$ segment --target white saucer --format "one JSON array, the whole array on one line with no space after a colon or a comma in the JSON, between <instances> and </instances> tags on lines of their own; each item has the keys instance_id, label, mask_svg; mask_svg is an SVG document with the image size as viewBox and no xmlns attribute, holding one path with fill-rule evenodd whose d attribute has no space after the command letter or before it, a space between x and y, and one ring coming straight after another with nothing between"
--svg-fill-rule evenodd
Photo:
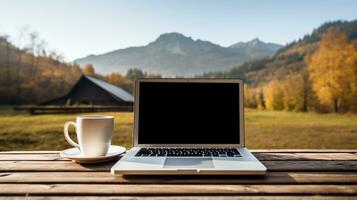
<instances>
[{"instance_id":1,"label":"white saucer","mask_svg":"<svg viewBox=\"0 0 357 200\"><path fill-rule=\"evenodd\" d=\"M125 153L126 149L125 147L112 145L109 148L107 155L103 156L98 156L88 157L82 156L80 150L77 148L72 148L64 150L60 152L60 157L63 158L71 159L73 162L82 163L95 163L108 161L115 158L120 155L124 153Z\"/></svg>"}]
</instances>

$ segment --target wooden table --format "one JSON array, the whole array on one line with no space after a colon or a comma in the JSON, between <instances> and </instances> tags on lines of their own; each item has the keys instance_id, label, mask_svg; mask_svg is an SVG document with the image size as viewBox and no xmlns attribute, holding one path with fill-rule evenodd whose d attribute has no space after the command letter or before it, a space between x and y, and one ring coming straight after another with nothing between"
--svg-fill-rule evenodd
<instances>
[{"instance_id":1,"label":"wooden table","mask_svg":"<svg viewBox=\"0 0 357 200\"><path fill-rule=\"evenodd\" d=\"M0 198L14 199L25 197L31 199L76 199L80 198L95 199L134 199L138 198L159 199L197 199L201 198L218 200L219 199L357 199L357 150L255 150L253 154L267 166L268 172L265 177L253 176L131 176L111 175L109 171L114 162L109 162L101 164L81 165L68 160L59 159L58 152L0 152Z\"/></svg>"}]
</instances>

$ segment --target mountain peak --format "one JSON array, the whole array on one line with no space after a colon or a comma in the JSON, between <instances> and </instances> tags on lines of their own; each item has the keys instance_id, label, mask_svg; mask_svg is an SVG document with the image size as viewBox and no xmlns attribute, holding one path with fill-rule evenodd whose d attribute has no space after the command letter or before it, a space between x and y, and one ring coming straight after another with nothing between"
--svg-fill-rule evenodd
<instances>
[{"instance_id":1,"label":"mountain peak","mask_svg":"<svg viewBox=\"0 0 357 200\"><path fill-rule=\"evenodd\" d=\"M263 42L258 38L253 38L255 39L251 39L253 40L246 42L252 44L253 45L257 45L259 43L265 43Z\"/></svg>"},{"instance_id":2,"label":"mountain peak","mask_svg":"<svg viewBox=\"0 0 357 200\"><path fill-rule=\"evenodd\" d=\"M271 43L266 43L262 41L258 38L253 38L253 39L247 42L239 42L234 44L228 47L230 48L238 50L242 50L252 52L261 51L265 51L268 53L266 54L273 53L283 46L282 45Z\"/></svg>"},{"instance_id":3,"label":"mountain peak","mask_svg":"<svg viewBox=\"0 0 357 200\"><path fill-rule=\"evenodd\" d=\"M188 37L180 33L176 32L169 32L171 33L166 33L162 34L157 38L156 42L164 41L168 42L166 41L173 41L188 40L192 40L192 38L190 37Z\"/></svg>"},{"instance_id":4,"label":"mountain peak","mask_svg":"<svg viewBox=\"0 0 357 200\"><path fill-rule=\"evenodd\" d=\"M176 75L181 76L191 76L208 72L221 70L225 70L251 59L256 59L271 55L275 52L270 50L266 51L256 47L261 45L249 45L245 48L231 48L223 47L217 44L199 39L194 39L177 32L162 33L156 40L144 46L125 48L127 49L120 49L107 53L76 60L75 62L82 66L87 63L93 64L98 72L105 74L114 71L118 71L124 74L133 66L137 67L146 72L157 73L164 75L172 76ZM260 44L260 39L256 38L254 40Z\"/></svg>"}]
</instances>

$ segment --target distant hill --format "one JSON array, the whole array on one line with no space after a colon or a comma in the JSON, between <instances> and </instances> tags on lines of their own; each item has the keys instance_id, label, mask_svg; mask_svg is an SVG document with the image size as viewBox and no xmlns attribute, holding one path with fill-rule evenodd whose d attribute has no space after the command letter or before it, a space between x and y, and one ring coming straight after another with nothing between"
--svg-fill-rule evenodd
<instances>
[{"instance_id":1,"label":"distant hill","mask_svg":"<svg viewBox=\"0 0 357 200\"><path fill-rule=\"evenodd\" d=\"M304 58L316 51L319 42L323 33L330 28L336 28L340 29L342 33L346 34L350 41L357 41L357 20L352 21L340 21L328 22L313 30L311 33L304 36L300 39L289 44L281 48L272 56L268 58L260 59L249 61L235 67L230 70L217 72L207 73L202 76L207 77L238 77L246 80L250 85L263 85L273 79L280 79L289 74L303 70L306 66L305 65ZM238 47L244 45L238 43Z\"/></svg>"},{"instance_id":2,"label":"distant hill","mask_svg":"<svg viewBox=\"0 0 357 200\"><path fill-rule=\"evenodd\" d=\"M129 69L134 67L150 73L157 73L169 76L192 76L211 71L218 71L230 69L249 60L261 58L272 55L282 46L277 44L265 43L257 39L245 43L241 42L228 47L224 47L207 41L199 40L194 40L179 33L166 33L161 35L154 41L145 46L125 48L99 55L93 55L75 60L76 63L82 66L89 63L93 64L97 72L107 74L114 71L124 73Z\"/></svg>"},{"instance_id":3,"label":"distant hill","mask_svg":"<svg viewBox=\"0 0 357 200\"><path fill-rule=\"evenodd\" d=\"M273 43L266 43L262 41L257 38L247 42L239 42L228 47L236 50L240 52L253 58L261 57L265 57L270 56L280 49L281 47L282 49L282 45L277 44Z\"/></svg>"}]
</instances>

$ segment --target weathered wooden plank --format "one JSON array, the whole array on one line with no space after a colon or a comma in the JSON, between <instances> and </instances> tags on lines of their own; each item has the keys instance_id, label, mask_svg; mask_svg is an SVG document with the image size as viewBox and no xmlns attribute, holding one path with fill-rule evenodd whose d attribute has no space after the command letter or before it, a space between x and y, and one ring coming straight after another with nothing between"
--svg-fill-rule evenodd
<instances>
[{"instance_id":1,"label":"weathered wooden plank","mask_svg":"<svg viewBox=\"0 0 357 200\"><path fill-rule=\"evenodd\" d=\"M126 199L135 200L139 199L154 200L169 200L173 199L184 200L194 200L198 199L198 200L202 199L207 200L232 200L230 199L237 200L235 199L244 200L271 200L269 199L276 200L307 200L305 199L314 200L354 200L357 198L354 196L319 196L315 195L305 196L307 195L299 196L275 196L271 195L267 196L257 196L253 195L245 196L241 196L237 195L233 196L229 195L229 196L187 196L124 196L119 196L2 196L1 199L10 200L20 199L33 200L69 200L67 199L76 200L83 200L81 199L90 200L119 200Z\"/></svg>"},{"instance_id":2,"label":"weathered wooden plank","mask_svg":"<svg viewBox=\"0 0 357 200\"><path fill-rule=\"evenodd\" d=\"M96 195L100 194L109 195L148 195L152 196L163 195L217 195L223 194L228 195L240 194L251 195L263 194L276 195L307 195L311 194L330 195L357 195L357 185L222 185L201 185L197 184L193 185L177 184L125 184L121 185L115 184L0 184L0 194L43 194L82 195Z\"/></svg>"},{"instance_id":3,"label":"weathered wooden plank","mask_svg":"<svg viewBox=\"0 0 357 200\"><path fill-rule=\"evenodd\" d=\"M61 158L59 154L3 154L1 155L0 153L0 161L71 161L70 159L62 158Z\"/></svg>"},{"instance_id":4,"label":"weathered wooden plank","mask_svg":"<svg viewBox=\"0 0 357 200\"><path fill-rule=\"evenodd\" d=\"M335 161L344 160L357 160L357 154L351 153L254 153L254 154L257 158L258 159L262 161L273 161L277 160L284 161L291 161L298 160L302 161L327 160L337 160Z\"/></svg>"},{"instance_id":5,"label":"weathered wooden plank","mask_svg":"<svg viewBox=\"0 0 357 200\"><path fill-rule=\"evenodd\" d=\"M69 160L63 160L59 161L0 161L0 172L17 171L32 171L36 172L57 171L105 171L109 172L111 167L114 165L116 161L111 161L103 163L87 164L81 164L75 163Z\"/></svg>"},{"instance_id":6,"label":"weathered wooden plank","mask_svg":"<svg viewBox=\"0 0 357 200\"><path fill-rule=\"evenodd\" d=\"M115 161L100 164L86 165L80 165L67 160L60 160L57 152L46 152L42 153L32 152L0 152L0 195L51 195L34 197L34 199L52 198L56 199L67 198L71 195L109 195L107 196L79 196L75 197L91 199L106 198L118 199L117 195L124 195L128 198L141 198L147 195L153 195L148 197L154 199L168 199L168 195L174 198L197 199L200 195L224 195L223 197L215 196L208 197L218 199L234 198L245 199L312 199L322 199L326 198L333 199L339 198L346 199L355 199L357 194L357 151L336 151L326 150L319 153L314 151L291 151L281 150L280 152L272 151L258 151L254 153L268 168L270 172L265 176L194 176L138 176L114 176L110 174L109 170ZM324 195L338 195L340 196L314 196L315 194ZM228 195L246 195L244 196L226 196ZM53 195L67 195L62 197ZM299 195L297 196L284 196L286 195ZM234 184L246 184L244 185L232 185ZM183 196L171 196L173 195L185 195ZM349 195L348 197L340 195ZM207 199L207 196L201 197Z\"/></svg>"},{"instance_id":7,"label":"weathered wooden plank","mask_svg":"<svg viewBox=\"0 0 357 200\"><path fill-rule=\"evenodd\" d=\"M262 161L267 161L282 160L286 161L301 160L301 161L306 160L357 160L357 154L353 153L254 153L257 158ZM0 154L0 161L47 161L66 160L60 158L58 153L52 154L47 153L43 154L30 153L32 154Z\"/></svg>"},{"instance_id":8,"label":"weathered wooden plank","mask_svg":"<svg viewBox=\"0 0 357 200\"><path fill-rule=\"evenodd\" d=\"M104 163L92 164L78 164L71 161L0 161L0 172L23 171L41 172L42 171L109 171L116 161L112 161ZM267 167L269 171L322 171L320 172L329 171L357 171L357 161L333 161L327 160L329 161L261 161Z\"/></svg>"},{"instance_id":9,"label":"weathered wooden plank","mask_svg":"<svg viewBox=\"0 0 357 200\"><path fill-rule=\"evenodd\" d=\"M357 153L357 149L250 149L251 152L256 153ZM2 151L1 150L0 155L3 154L57 154L61 151Z\"/></svg>"},{"instance_id":10,"label":"weathered wooden plank","mask_svg":"<svg viewBox=\"0 0 357 200\"><path fill-rule=\"evenodd\" d=\"M29 153L27 154L0 154L0 161L49 161L64 160L62 159L61 159L58 153L54 154L53 153L49 154L50 153L43 154Z\"/></svg>"},{"instance_id":11,"label":"weathered wooden plank","mask_svg":"<svg viewBox=\"0 0 357 200\"><path fill-rule=\"evenodd\" d=\"M198 183L203 184L357 184L357 172L308 172L310 173L302 172L271 172L264 176L132 176L112 175L108 172L9 172L5 173L0 173L0 183L113 183L124 184L129 183L142 184L146 183L151 184L194 184Z\"/></svg>"},{"instance_id":12,"label":"weathered wooden plank","mask_svg":"<svg viewBox=\"0 0 357 200\"><path fill-rule=\"evenodd\" d=\"M256 153L260 152L273 153L357 153L357 149L249 149L251 152Z\"/></svg>"},{"instance_id":13,"label":"weathered wooden plank","mask_svg":"<svg viewBox=\"0 0 357 200\"><path fill-rule=\"evenodd\" d=\"M269 171L357 171L357 161L262 161L262 163L266 166Z\"/></svg>"},{"instance_id":14,"label":"weathered wooden plank","mask_svg":"<svg viewBox=\"0 0 357 200\"><path fill-rule=\"evenodd\" d=\"M1 150L0 155L5 154L57 154L60 152L58 151L2 151Z\"/></svg>"}]
</instances>

